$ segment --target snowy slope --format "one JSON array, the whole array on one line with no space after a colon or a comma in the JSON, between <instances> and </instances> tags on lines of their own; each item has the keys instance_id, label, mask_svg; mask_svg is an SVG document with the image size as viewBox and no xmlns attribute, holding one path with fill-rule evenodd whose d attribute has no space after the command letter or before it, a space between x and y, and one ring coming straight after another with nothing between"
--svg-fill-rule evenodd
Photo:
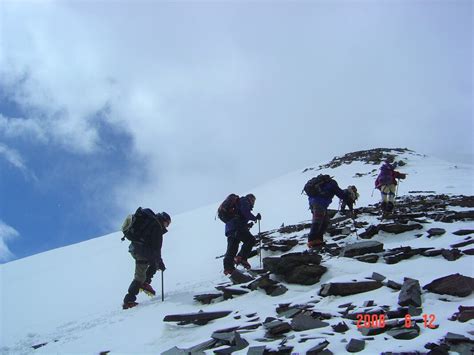
<instances>
[{"instance_id":1,"label":"snowy slope","mask_svg":"<svg viewBox=\"0 0 474 355\"><path fill-rule=\"evenodd\" d=\"M262 292L255 292L226 301L204 306L193 301L193 295L212 291L218 284L229 279L222 274L222 258L215 258L225 253L226 239L223 235L223 223L214 219L218 203L172 217L173 222L164 241L163 254L167 269L165 273L165 303L160 296L151 299L141 293L138 299L140 306L128 311L121 310L121 302L133 275L134 263L127 251L128 243L120 241L121 233L117 232L102 237L0 265L1 299L0 349L2 353L98 353L105 350L114 353L159 353L174 347L187 348L209 339L213 331L235 325L237 321L232 317L226 317L203 326L180 326L163 322L164 315L188 312L226 310L238 311L243 314L258 312L262 321L268 316L275 316L275 307L280 303L298 303L318 299L319 284L312 286L289 285L287 294L271 298ZM378 190L373 193L374 169L378 170L379 166L356 161L335 168L300 170L275 179L250 191L256 195L257 199L254 211L262 214L262 231L278 228L282 223L288 225L310 220L306 197L301 194L302 185L311 177L319 173L327 173L335 177L342 188L355 183L360 193L358 207L376 203L379 199ZM441 258L413 258L395 266L382 263L368 264L345 258L328 258L323 265L329 269L319 282L362 280L376 271L400 283L407 277L418 279L422 286L439 277L458 272L474 278L474 270L471 256L465 256L451 263ZM410 152L399 154L397 160L404 160L407 164L397 170L408 174L408 178L399 185L398 195L406 195L409 191L430 190L437 193L473 195L474 166L470 165L456 165ZM369 354L390 350L403 351L426 351L422 345L441 338L449 331L464 334L474 323L448 322L447 318L454 313L459 305L473 305L473 296L451 303L440 303L438 295L424 295L423 312L435 314L440 328L422 333L418 338L398 344L396 349L387 347L387 343L382 336L369 344L363 352ZM389 292L385 287L371 292L343 297L329 296L317 303L321 311L336 312L338 305L349 302L360 305L369 298L379 304L395 304L399 292ZM373 239L384 242L386 248L408 245L421 248L427 241L422 238L416 239L408 232L397 236L379 235ZM281 340L262 344L256 340L265 333L261 331L241 335L252 345L262 345L276 349ZM460 222L451 224L439 223L449 233L459 229L473 229L472 222ZM294 352L303 353L318 342L290 342ZM453 235L448 242L442 238L430 241L430 246L444 246L464 239ZM335 353L343 353L347 344L332 340L329 349ZM353 326L341 339L361 338L360 334ZM152 286L160 293L160 278L157 273ZM249 260L254 267L259 267L258 258ZM35 350L31 346L43 343L49 343ZM150 206L158 211L167 206ZM348 238L345 242L355 241L355 235ZM305 246L299 246L293 251L302 251ZM331 207L337 209L337 197ZM369 222L371 217L361 217ZM436 223L426 228L438 227Z\"/></svg>"}]
</instances>

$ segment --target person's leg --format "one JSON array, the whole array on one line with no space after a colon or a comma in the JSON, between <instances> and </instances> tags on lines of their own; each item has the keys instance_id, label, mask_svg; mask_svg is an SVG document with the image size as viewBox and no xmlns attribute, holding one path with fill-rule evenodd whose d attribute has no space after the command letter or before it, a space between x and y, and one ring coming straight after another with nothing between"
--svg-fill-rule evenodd
<instances>
[{"instance_id":1,"label":"person's leg","mask_svg":"<svg viewBox=\"0 0 474 355\"><path fill-rule=\"evenodd\" d=\"M227 238L227 248L226 253L224 257L223 264L225 272L226 271L230 271L235 269L234 264L234 258L237 254L238 249L239 245L239 241L236 237L236 233L234 233L228 237Z\"/></svg>"},{"instance_id":2,"label":"person's leg","mask_svg":"<svg viewBox=\"0 0 474 355\"><path fill-rule=\"evenodd\" d=\"M242 256L242 259L247 260L251 253L253 247L256 243L256 241L255 237L251 234L249 230L242 230L238 235L238 239L243 242L241 249L237 256Z\"/></svg>"},{"instance_id":3,"label":"person's leg","mask_svg":"<svg viewBox=\"0 0 474 355\"><path fill-rule=\"evenodd\" d=\"M308 246L310 247L318 245L323 243L323 235L328 225L328 221L326 221L327 212L325 208L315 205L312 208L313 217L312 221L312 225L310 231L308 235Z\"/></svg>"},{"instance_id":4,"label":"person's leg","mask_svg":"<svg viewBox=\"0 0 474 355\"><path fill-rule=\"evenodd\" d=\"M148 261L135 255L131 255L135 258L135 270L134 279L131 283L128 289L128 293L124 296L124 305L128 303L136 301L136 297L142 285L146 278L146 271L148 268Z\"/></svg>"}]
</instances>

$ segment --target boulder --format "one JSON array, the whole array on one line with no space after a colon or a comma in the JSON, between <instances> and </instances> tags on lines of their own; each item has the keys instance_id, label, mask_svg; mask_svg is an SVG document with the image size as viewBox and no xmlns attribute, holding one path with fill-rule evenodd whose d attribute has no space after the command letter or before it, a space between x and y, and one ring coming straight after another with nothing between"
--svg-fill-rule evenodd
<instances>
[{"instance_id":1,"label":"boulder","mask_svg":"<svg viewBox=\"0 0 474 355\"><path fill-rule=\"evenodd\" d=\"M473 278L456 273L451 275L440 278L434 280L430 283L424 286L423 288L431 292L439 294L446 294L454 296L462 297L466 297L470 295L474 289L474 278Z\"/></svg>"},{"instance_id":2,"label":"boulder","mask_svg":"<svg viewBox=\"0 0 474 355\"><path fill-rule=\"evenodd\" d=\"M360 242L352 244L347 245L343 248L341 252L341 256L348 257L358 256L372 253L376 253L384 251L383 247L383 243L375 241L363 241L365 242Z\"/></svg>"},{"instance_id":3,"label":"boulder","mask_svg":"<svg viewBox=\"0 0 474 355\"><path fill-rule=\"evenodd\" d=\"M365 349L365 340L351 339L349 343L346 346L346 350L351 353L359 352Z\"/></svg>"},{"instance_id":4,"label":"boulder","mask_svg":"<svg viewBox=\"0 0 474 355\"><path fill-rule=\"evenodd\" d=\"M377 281L362 281L360 282L351 282L335 283L323 284L318 295L324 296L323 297L332 295L345 296L360 293L371 291L380 288L382 285L382 283Z\"/></svg>"},{"instance_id":5,"label":"boulder","mask_svg":"<svg viewBox=\"0 0 474 355\"><path fill-rule=\"evenodd\" d=\"M421 307L422 303L421 296L421 290L420 285L418 280L411 279L406 277L399 294L398 303L401 306L407 306L411 305L417 307Z\"/></svg>"}]
</instances>

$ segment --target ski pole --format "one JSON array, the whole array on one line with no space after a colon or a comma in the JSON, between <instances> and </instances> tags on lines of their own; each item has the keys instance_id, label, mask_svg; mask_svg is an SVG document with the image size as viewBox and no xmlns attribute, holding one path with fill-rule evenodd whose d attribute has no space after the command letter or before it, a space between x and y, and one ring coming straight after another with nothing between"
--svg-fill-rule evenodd
<instances>
[{"instance_id":1,"label":"ski pole","mask_svg":"<svg viewBox=\"0 0 474 355\"><path fill-rule=\"evenodd\" d=\"M262 242L261 233L260 224L260 220L258 220L258 227L259 243L259 252L260 264L260 268L262 268L262 256L261 252L262 248Z\"/></svg>"},{"instance_id":2,"label":"ski pole","mask_svg":"<svg viewBox=\"0 0 474 355\"><path fill-rule=\"evenodd\" d=\"M164 302L164 273L162 269L161 272L161 284L162 298L162 302Z\"/></svg>"}]
</instances>

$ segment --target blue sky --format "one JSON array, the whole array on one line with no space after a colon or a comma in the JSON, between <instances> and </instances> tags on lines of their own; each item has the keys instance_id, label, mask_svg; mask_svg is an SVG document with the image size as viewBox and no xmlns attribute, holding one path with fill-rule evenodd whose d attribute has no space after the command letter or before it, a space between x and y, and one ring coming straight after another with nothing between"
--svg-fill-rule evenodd
<instances>
[{"instance_id":1,"label":"blue sky","mask_svg":"<svg viewBox=\"0 0 474 355\"><path fill-rule=\"evenodd\" d=\"M116 231L125 215L140 205L174 214L223 199L230 192L244 193L253 186L284 173L351 151L376 147L405 147L455 161L472 162L472 43L472 3L468 1L388 1L244 2L56 1L30 2L2 1L0 11L0 261L7 261Z\"/></svg>"}]
</instances>

